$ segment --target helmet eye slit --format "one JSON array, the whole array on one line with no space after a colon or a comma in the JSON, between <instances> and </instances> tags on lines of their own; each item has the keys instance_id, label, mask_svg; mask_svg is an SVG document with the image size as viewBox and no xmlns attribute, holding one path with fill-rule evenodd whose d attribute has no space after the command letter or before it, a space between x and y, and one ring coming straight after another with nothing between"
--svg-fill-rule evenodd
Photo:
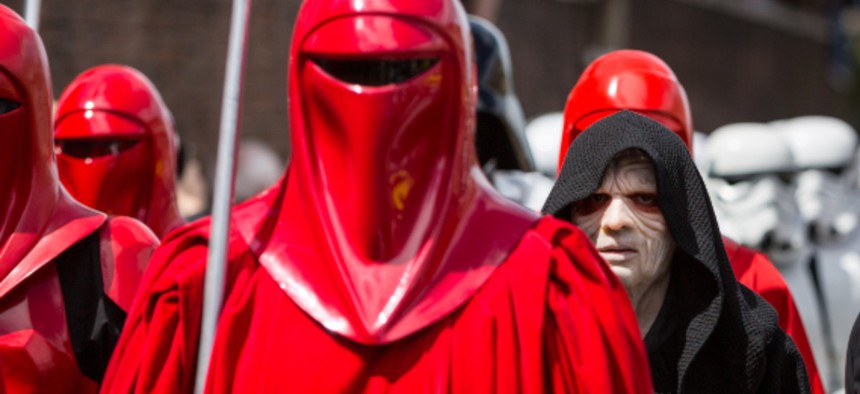
<instances>
[{"instance_id":1,"label":"helmet eye slit","mask_svg":"<svg viewBox=\"0 0 860 394\"><path fill-rule=\"evenodd\" d=\"M55 145L59 153L69 156L81 159L103 157L103 156L116 155L136 145L140 141L136 139L96 140L86 139L63 139L55 141Z\"/></svg>"},{"instance_id":2,"label":"helmet eye slit","mask_svg":"<svg viewBox=\"0 0 860 394\"><path fill-rule=\"evenodd\" d=\"M2 115L12 111L20 107L22 105L21 104L15 101L6 99L0 99L0 115Z\"/></svg>"},{"instance_id":3,"label":"helmet eye slit","mask_svg":"<svg viewBox=\"0 0 860 394\"><path fill-rule=\"evenodd\" d=\"M430 58L395 59L339 59L311 58L313 62L331 76L343 82L367 86L380 86L401 83L424 73L438 62L438 58L432 57Z\"/></svg>"}]
</instances>

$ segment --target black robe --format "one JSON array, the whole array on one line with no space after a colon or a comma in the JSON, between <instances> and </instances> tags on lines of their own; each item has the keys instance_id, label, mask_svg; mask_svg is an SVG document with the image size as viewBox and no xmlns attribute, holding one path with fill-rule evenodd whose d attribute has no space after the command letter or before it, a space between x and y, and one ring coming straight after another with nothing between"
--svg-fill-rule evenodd
<instances>
[{"instance_id":1,"label":"black robe","mask_svg":"<svg viewBox=\"0 0 860 394\"><path fill-rule=\"evenodd\" d=\"M860 315L858 315L851 332L848 343L845 370L845 394L860 394Z\"/></svg>"},{"instance_id":2,"label":"black robe","mask_svg":"<svg viewBox=\"0 0 860 394\"><path fill-rule=\"evenodd\" d=\"M641 150L653 163L657 182L658 204L677 247L671 265L671 278L666 300L646 339L655 391L695 393L708 392L731 393L809 393L810 389L802 358L791 339L779 328L777 313L765 300L737 282L724 249L716 219L705 186L685 145L674 133L649 118L625 110L595 123L571 144L558 179L542 211L568 221L573 204L595 192L601 185L605 170L617 154L632 147Z\"/></svg>"}]
</instances>

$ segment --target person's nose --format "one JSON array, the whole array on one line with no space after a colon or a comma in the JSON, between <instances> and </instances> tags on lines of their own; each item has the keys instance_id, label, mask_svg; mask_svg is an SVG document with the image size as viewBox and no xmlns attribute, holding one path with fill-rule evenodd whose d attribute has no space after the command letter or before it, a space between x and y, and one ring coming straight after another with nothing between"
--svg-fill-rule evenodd
<instances>
[{"instance_id":1,"label":"person's nose","mask_svg":"<svg viewBox=\"0 0 860 394\"><path fill-rule=\"evenodd\" d=\"M632 223L632 216L629 208L622 198L613 198L609 203L606 210L604 212L601 225L606 232L617 232L630 227Z\"/></svg>"}]
</instances>

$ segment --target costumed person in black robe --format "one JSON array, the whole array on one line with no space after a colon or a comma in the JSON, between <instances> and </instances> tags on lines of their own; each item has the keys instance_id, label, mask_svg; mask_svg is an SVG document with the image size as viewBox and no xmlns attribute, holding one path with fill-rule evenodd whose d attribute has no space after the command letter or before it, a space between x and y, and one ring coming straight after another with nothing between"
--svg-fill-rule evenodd
<instances>
[{"instance_id":1,"label":"costumed person in black robe","mask_svg":"<svg viewBox=\"0 0 860 394\"><path fill-rule=\"evenodd\" d=\"M572 221L583 229L624 285L636 312L648 354L655 392L747 392L808 393L810 389L803 361L794 343L778 326L776 312L766 301L736 281L727 257L707 191L687 148L679 137L655 120L625 110L595 123L571 144L557 182L542 210L559 218Z\"/></svg>"}]
</instances>

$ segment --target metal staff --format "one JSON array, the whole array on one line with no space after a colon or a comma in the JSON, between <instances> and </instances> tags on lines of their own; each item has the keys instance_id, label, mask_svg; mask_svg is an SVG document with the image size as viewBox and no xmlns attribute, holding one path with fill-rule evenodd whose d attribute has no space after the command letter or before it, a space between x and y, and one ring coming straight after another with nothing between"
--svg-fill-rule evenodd
<instances>
[{"instance_id":1,"label":"metal staff","mask_svg":"<svg viewBox=\"0 0 860 394\"><path fill-rule=\"evenodd\" d=\"M41 6L41 0L26 0L25 5L24 14L25 23L35 31L38 32Z\"/></svg>"},{"instance_id":2,"label":"metal staff","mask_svg":"<svg viewBox=\"0 0 860 394\"><path fill-rule=\"evenodd\" d=\"M195 393L203 393L205 386L218 319L223 301L228 239L234 179L234 158L236 150L239 125L239 115L247 33L247 19L250 12L251 0L234 0L233 2L222 107L214 188L211 230L204 288L204 300L195 384Z\"/></svg>"}]
</instances>

